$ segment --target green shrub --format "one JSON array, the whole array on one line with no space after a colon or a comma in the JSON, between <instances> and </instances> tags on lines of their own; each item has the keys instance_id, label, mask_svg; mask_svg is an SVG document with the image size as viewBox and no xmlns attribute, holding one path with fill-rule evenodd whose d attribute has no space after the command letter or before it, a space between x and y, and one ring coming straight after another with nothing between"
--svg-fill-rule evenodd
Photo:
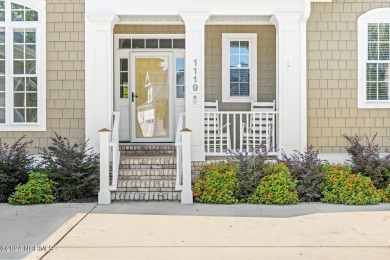
<instances>
[{"instance_id":1,"label":"green shrub","mask_svg":"<svg viewBox=\"0 0 390 260\"><path fill-rule=\"evenodd\" d=\"M369 178L365 177L360 174L353 174L350 166L337 166L328 165L324 166L325 172L325 182L322 186L323 197L320 201L327 203L354 205L363 205L378 204L381 200L381 196Z\"/></svg>"},{"instance_id":2,"label":"green shrub","mask_svg":"<svg viewBox=\"0 0 390 260\"><path fill-rule=\"evenodd\" d=\"M209 165L202 168L200 174L200 178L198 179L193 187L195 201L203 203L231 204L238 203L238 199L236 197L239 187L237 176L237 165L232 163L220 162L221 163L213 164Z\"/></svg>"},{"instance_id":3,"label":"green shrub","mask_svg":"<svg viewBox=\"0 0 390 260\"><path fill-rule=\"evenodd\" d=\"M255 192L248 200L249 203L260 204L294 204L298 203L298 194L296 190L296 181L292 179L291 175L286 165L280 164L273 165L269 165L265 170L267 174L261 181Z\"/></svg>"},{"instance_id":4,"label":"green shrub","mask_svg":"<svg viewBox=\"0 0 390 260\"><path fill-rule=\"evenodd\" d=\"M318 158L318 151L313 148L313 146L308 146L304 152L304 153L297 152L290 156L286 155L283 151L282 155L282 159L278 161L287 165L291 173L293 179L297 180L297 190L300 201L309 202L320 201L321 195L320 185L324 180L324 175L322 167L323 161Z\"/></svg>"},{"instance_id":5,"label":"green shrub","mask_svg":"<svg viewBox=\"0 0 390 260\"><path fill-rule=\"evenodd\" d=\"M385 188L389 184L390 178L390 156L380 157L380 150L379 146L375 142L376 135L370 140L367 136L365 139L365 144L361 144L363 138L356 135L354 136L348 136L344 135L350 145L346 149L350 156L351 156L352 168L353 173L357 174L359 173L364 176L369 177L376 188L381 189Z\"/></svg>"},{"instance_id":6,"label":"green shrub","mask_svg":"<svg viewBox=\"0 0 390 260\"><path fill-rule=\"evenodd\" d=\"M27 146L33 142L31 141L23 141L24 137L20 137L11 147L6 143L0 142L0 202L6 202L9 196L15 191L15 187L20 183L25 184L28 179L28 173L29 169L33 163L33 159L28 154L26 150Z\"/></svg>"},{"instance_id":7,"label":"green shrub","mask_svg":"<svg viewBox=\"0 0 390 260\"><path fill-rule=\"evenodd\" d=\"M378 190L381 196L382 200L382 202L389 203L390 201L390 183L386 188L379 190Z\"/></svg>"},{"instance_id":8,"label":"green shrub","mask_svg":"<svg viewBox=\"0 0 390 260\"><path fill-rule=\"evenodd\" d=\"M14 205L36 204L45 203L53 203L55 199L53 192L54 187L55 183L51 180L50 180L48 176L39 172L35 172L31 171L29 174L29 178L27 184L18 184L16 187L16 191L9 197L8 202Z\"/></svg>"},{"instance_id":9,"label":"green shrub","mask_svg":"<svg viewBox=\"0 0 390 260\"><path fill-rule=\"evenodd\" d=\"M232 161L238 165L237 175L239 186L236 196L240 201L244 201L251 196L256 189L260 182L261 178L265 176L264 169L266 165L268 158L267 154L259 152L251 154L238 152L239 153L231 152L232 157Z\"/></svg>"},{"instance_id":10,"label":"green shrub","mask_svg":"<svg viewBox=\"0 0 390 260\"><path fill-rule=\"evenodd\" d=\"M99 155L92 152L92 148L87 148L87 141L77 142L71 145L69 140L60 136L55 132L55 137L51 139L53 144L47 148L41 149L43 159L40 166L57 184L57 191L56 196L59 201L67 201L94 197L98 188L99 172Z\"/></svg>"}]
</instances>

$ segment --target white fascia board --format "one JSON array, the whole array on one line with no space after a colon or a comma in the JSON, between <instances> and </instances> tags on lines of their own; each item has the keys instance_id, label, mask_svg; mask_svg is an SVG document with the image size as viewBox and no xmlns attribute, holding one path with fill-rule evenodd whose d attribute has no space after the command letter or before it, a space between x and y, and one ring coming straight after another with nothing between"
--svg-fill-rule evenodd
<instances>
[{"instance_id":1,"label":"white fascia board","mask_svg":"<svg viewBox=\"0 0 390 260\"><path fill-rule=\"evenodd\" d=\"M111 0L108 6L106 0L85 0L85 13L114 13L118 15L173 15L185 13L207 13L211 15L233 15L237 14L246 15L272 15L276 13L304 13L304 3L308 0L243 0L239 1L225 0L214 0L210 1L202 0L165 0L163 5L160 0L145 0L141 1L137 0Z\"/></svg>"}]
</instances>

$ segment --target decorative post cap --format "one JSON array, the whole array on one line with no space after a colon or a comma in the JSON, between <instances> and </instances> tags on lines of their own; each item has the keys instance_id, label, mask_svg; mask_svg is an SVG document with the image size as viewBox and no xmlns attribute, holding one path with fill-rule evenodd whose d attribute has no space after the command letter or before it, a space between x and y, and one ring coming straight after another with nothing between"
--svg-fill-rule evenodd
<instances>
[{"instance_id":1,"label":"decorative post cap","mask_svg":"<svg viewBox=\"0 0 390 260\"><path fill-rule=\"evenodd\" d=\"M111 132L111 131L105 128L102 129L97 132L102 133L107 132Z\"/></svg>"}]
</instances>

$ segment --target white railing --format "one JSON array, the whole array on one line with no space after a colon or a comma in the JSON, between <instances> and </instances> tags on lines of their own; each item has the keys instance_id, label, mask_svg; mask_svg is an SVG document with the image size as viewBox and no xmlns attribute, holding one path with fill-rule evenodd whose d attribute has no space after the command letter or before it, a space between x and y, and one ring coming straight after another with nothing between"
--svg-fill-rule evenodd
<instances>
[{"instance_id":1,"label":"white railing","mask_svg":"<svg viewBox=\"0 0 390 260\"><path fill-rule=\"evenodd\" d=\"M109 130L104 128L99 131L100 139L100 190L98 196L98 204L111 204L111 195L110 191L113 191L117 189L117 186L119 170L120 153L119 148L119 134L120 112L113 112L113 123L112 132ZM110 160L112 163L112 177L110 181Z\"/></svg>"},{"instance_id":2,"label":"white railing","mask_svg":"<svg viewBox=\"0 0 390 260\"><path fill-rule=\"evenodd\" d=\"M276 154L277 150L277 141L276 130L277 126L278 112L272 111L252 111L244 112L221 111L217 112L205 112L204 123L204 129L205 147L206 155L226 155L230 151L251 153L255 151L267 152L270 156Z\"/></svg>"},{"instance_id":3,"label":"white railing","mask_svg":"<svg viewBox=\"0 0 390 260\"><path fill-rule=\"evenodd\" d=\"M183 177L182 156L182 137L181 130L186 127L185 126L185 113L183 112L179 114L175 140L176 152L176 158L177 170L176 179L175 190L180 191L182 191L183 187Z\"/></svg>"},{"instance_id":4,"label":"white railing","mask_svg":"<svg viewBox=\"0 0 390 260\"><path fill-rule=\"evenodd\" d=\"M109 185L109 190L114 191L117 189L118 178L119 170L120 157L119 142L119 130L120 116L120 112L113 112L113 129L111 135L111 139L110 146L112 149L112 176L111 185Z\"/></svg>"}]
</instances>

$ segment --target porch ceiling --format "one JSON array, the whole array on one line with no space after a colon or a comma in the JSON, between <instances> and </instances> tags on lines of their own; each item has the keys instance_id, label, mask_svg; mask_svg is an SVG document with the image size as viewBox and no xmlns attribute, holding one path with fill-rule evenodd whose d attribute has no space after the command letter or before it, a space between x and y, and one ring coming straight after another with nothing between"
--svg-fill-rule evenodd
<instances>
[{"instance_id":1,"label":"porch ceiling","mask_svg":"<svg viewBox=\"0 0 390 260\"><path fill-rule=\"evenodd\" d=\"M270 24L271 15L245 15L247 16L239 15L211 15L205 24L212 25L235 24L253 25ZM119 24L160 24L181 25L185 25L180 15L119 15Z\"/></svg>"}]
</instances>

